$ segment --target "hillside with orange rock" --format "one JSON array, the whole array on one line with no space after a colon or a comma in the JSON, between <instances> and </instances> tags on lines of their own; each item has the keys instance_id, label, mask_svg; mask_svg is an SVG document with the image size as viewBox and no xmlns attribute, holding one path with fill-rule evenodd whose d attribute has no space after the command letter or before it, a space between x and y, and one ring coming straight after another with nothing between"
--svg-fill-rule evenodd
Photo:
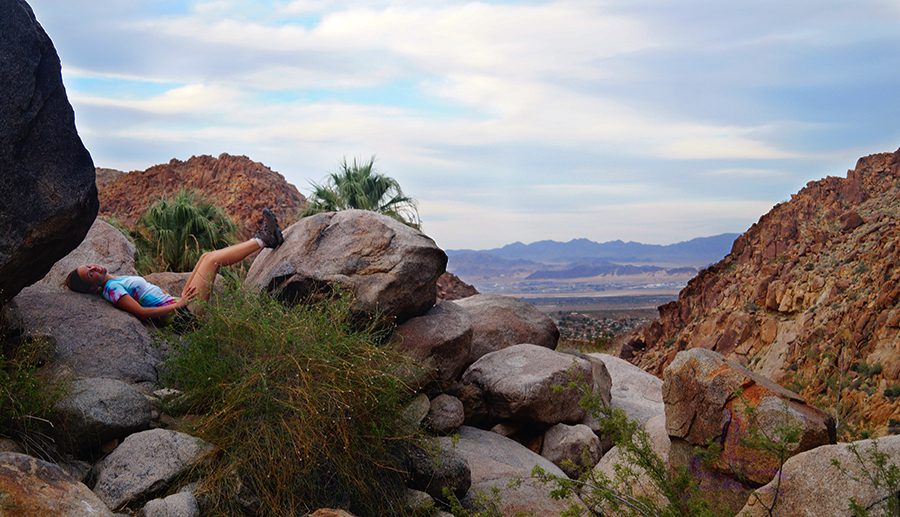
<instances>
[{"instance_id":1,"label":"hillside with orange rock","mask_svg":"<svg viewBox=\"0 0 900 517\"><path fill-rule=\"evenodd\" d=\"M897 265L900 246L900 151L862 157L846 177L830 177L811 182L787 202L779 204L735 240L731 253L718 263L702 271L680 292L678 300L659 307L659 317L623 338L622 357L659 376L680 350L699 347L714 350L803 395L807 400L835 414L844 431L893 432L900 421L900 273Z\"/></svg>"},{"instance_id":2,"label":"hillside with orange rock","mask_svg":"<svg viewBox=\"0 0 900 517\"><path fill-rule=\"evenodd\" d=\"M250 235L257 226L261 208L270 207L284 224L295 222L306 203L305 197L280 174L259 162L255 162L246 157L222 154L217 158L208 155L194 156L185 161L174 159L165 164L156 165L145 170L125 173L109 169L98 169L97 179L100 203L100 215L117 217L129 224L133 223L148 206L164 194L170 195L183 188L197 190L207 197L234 219L245 235Z\"/></svg>"}]
</instances>

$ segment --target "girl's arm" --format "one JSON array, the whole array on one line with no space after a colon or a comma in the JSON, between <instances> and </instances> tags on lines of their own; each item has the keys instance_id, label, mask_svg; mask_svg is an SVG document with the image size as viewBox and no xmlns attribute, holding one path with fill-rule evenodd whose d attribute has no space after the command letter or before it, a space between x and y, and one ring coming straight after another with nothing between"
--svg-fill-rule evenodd
<instances>
[{"instance_id":1,"label":"girl's arm","mask_svg":"<svg viewBox=\"0 0 900 517\"><path fill-rule=\"evenodd\" d=\"M143 307L132 297L126 294L121 296L115 304L117 308L127 311L142 320L150 318L159 318L175 311L182 307L186 306L196 295L196 286L190 288L186 288L184 292L184 296L173 304L157 307Z\"/></svg>"}]
</instances>

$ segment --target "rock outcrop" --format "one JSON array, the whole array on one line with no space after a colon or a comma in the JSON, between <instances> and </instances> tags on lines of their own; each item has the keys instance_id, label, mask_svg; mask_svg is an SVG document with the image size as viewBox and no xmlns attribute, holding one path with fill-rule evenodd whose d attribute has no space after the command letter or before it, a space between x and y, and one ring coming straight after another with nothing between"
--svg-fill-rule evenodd
<instances>
[{"instance_id":1,"label":"rock outcrop","mask_svg":"<svg viewBox=\"0 0 900 517\"><path fill-rule=\"evenodd\" d=\"M660 317L624 339L622 356L658 376L681 349L702 348L713 350L799 393L805 399L834 407L840 397L841 413L885 431L890 419L900 419L900 382L900 305L900 271L897 267L900 238L900 151L862 157L845 178L831 177L809 183L787 202L776 206L734 242L733 251L720 262L700 272L679 295L679 299L659 308Z\"/></svg>"},{"instance_id":2,"label":"rock outcrop","mask_svg":"<svg viewBox=\"0 0 900 517\"><path fill-rule=\"evenodd\" d=\"M715 506L737 512L747 501L752 487L767 483L774 478L785 459L805 451L835 442L835 424L832 417L813 407L805 405L799 396L733 362L725 360L720 354L701 348L680 352L666 369L662 393L665 404L666 426L671 442L669 461L673 466L686 468L701 481L705 497ZM697 450L712 450L711 444L716 444L714 453L704 462L698 458ZM771 441L774 445L758 440L759 435Z\"/></svg>"},{"instance_id":3,"label":"rock outcrop","mask_svg":"<svg viewBox=\"0 0 900 517\"><path fill-rule=\"evenodd\" d=\"M436 302L436 280L445 271L447 256L429 237L387 216L364 210L347 210L338 212L327 212L304 218L284 230L284 243L275 250L265 249L255 259L245 282L253 288L275 293L282 300L295 303L335 287L345 289L354 295L352 310L357 313L394 319L399 323L428 312Z\"/></svg>"},{"instance_id":4,"label":"rock outcrop","mask_svg":"<svg viewBox=\"0 0 900 517\"><path fill-rule=\"evenodd\" d=\"M105 169L99 182L100 215L119 217L127 223L133 223L149 205L164 194L170 195L183 188L197 190L220 207L243 229L245 236L251 235L258 225L262 208L267 207L273 210L284 225L296 221L306 202L305 197L281 175L261 163L252 161L245 156L234 156L222 154L217 158L206 155L194 156L184 162L173 158L169 163L154 166L145 170L118 174Z\"/></svg>"},{"instance_id":5,"label":"rock outcrop","mask_svg":"<svg viewBox=\"0 0 900 517\"><path fill-rule=\"evenodd\" d=\"M97 213L98 203L92 159L76 132L73 110L67 99L61 76L61 64L52 43L25 0L11 0L0 3L0 56L4 57L0 71L0 170L3 180L0 184L0 294L0 305L12 298L25 287L41 279L54 263L76 247L88 231Z\"/></svg>"},{"instance_id":6,"label":"rock outcrop","mask_svg":"<svg viewBox=\"0 0 900 517\"><path fill-rule=\"evenodd\" d=\"M446 272L438 278L437 285L437 298L440 300L455 300L475 295L480 293L473 286L464 282L457 276L448 272Z\"/></svg>"}]
</instances>

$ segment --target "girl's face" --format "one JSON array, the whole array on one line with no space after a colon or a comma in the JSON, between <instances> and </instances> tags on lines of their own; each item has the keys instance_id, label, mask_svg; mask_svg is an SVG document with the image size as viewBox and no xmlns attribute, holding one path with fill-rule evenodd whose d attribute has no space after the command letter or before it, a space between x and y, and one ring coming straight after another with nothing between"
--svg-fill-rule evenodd
<instances>
[{"instance_id":1,"label":"girl's face","mask_svg":"<svg viewBox=\"0 0 900 517\"><path fill-rule=\"evenodd\" d=\"M79 277L84 281L95 286L95 290L102 288L106 281L107 273L107 268L94 264L77 267Z\"/></svg>"}]
</instances>

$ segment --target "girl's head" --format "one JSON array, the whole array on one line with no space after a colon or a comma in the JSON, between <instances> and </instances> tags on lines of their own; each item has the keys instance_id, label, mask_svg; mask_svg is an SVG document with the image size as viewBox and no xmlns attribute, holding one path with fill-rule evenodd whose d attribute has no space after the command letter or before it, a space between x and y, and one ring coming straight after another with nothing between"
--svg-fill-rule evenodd
<instances>
[{"instance_id":1,"label":"girl's head","mask_svg":"<svg viewBox=\"0 0 900 517\"><path fill-rule=\"evenodd\" d=\"M93 264L80 266L71 272L66 279L66 286L73 291L83 293L95 293L100 291L107 280L107 272L106 268Z\"/></svg>"}]
</instances>

